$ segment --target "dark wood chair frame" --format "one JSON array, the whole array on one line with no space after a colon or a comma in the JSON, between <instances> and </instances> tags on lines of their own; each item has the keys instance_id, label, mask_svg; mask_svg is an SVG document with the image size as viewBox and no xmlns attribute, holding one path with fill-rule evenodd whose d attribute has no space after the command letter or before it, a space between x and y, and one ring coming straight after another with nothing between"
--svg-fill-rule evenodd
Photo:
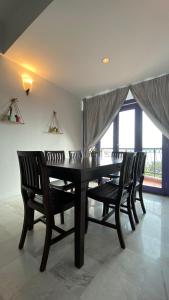
<instances>
[{"instance_id":1,"label":"dark wood chair frame","mask_svg":"<svg viewBox=\"0 0 169 300\"><path fill-rule=\"evenodd\" d=\"M123 157L126 152L127 151L123 152L125 151L112 151L111 156L115 158L123 158Z\"/></svg>"},{"instance_id":2,"label":"dark wood chair frame","mask_svg":"<svg viewBox=\"0 0 169 300\"><path fill-rule=\"evenodd\" d=\"M46 149L45 154L46 161L48 161L53 162L61 160L61 161L65 159L65 152L63 150L55 151L51 150L53 151L49 150L48 152Z\"/></svg>"},{"instance_id":3,"label":"dark wood chair frame","mask_svg":"<svg viewBox=\"0 0 169 300\"><path fill-rule=\"evenodd\" d=\"M137 225L139 222L139 221L136 209L136 200L140 201L141 206L144 214L146 213L146 211L143 198L143 189L144 173L146 157L146 153L144 152L137 152L136 156L136 160L134 165L133 178L133 185L131 195L131 203L134 219ZM105 205L103 207L103 216L108 213L109 209L111 206ZM137 191L139 196L140 197L136 197ZM119 178L119 176L118 176L113 178L115 179Z\"/></svg>"},{"instance_id":4,"label":"dark wood chair frame","mask_svg":"<svg viewBox=\"0 0 169 300\"><path fill-rule=\"evenodd\" d=\"M122 158L123 160L123 157L126 152L112 151L111 156L114 158ZM109 174L109 178L112 179L121 177L120 176L120 172L119 174L120 170L120 169L115 173Z\"/></svg>"},{"instance_id":5,"label":"dark wood chair frame","mask_svg":"<svg viewBox=\"0 0 169 300\"><path fill-rule=\"evenodd\" d=\"M119 183L118 190L118 194L114 202L113 200L111 205L110 204L112 199L108 199L108 197L104 196L98 198L96 193L96 197L94 194L94 190L99 190L102 186L91 189L89 189L87 193L87 197L89 197L95 200L97 200L101 202L106 205L106 213L102 218L101 220L96 219L88 216L88 202L87 200L86 211L86 233L87 231L88 225L88 221L91 221L101 225L103 225L117 230L118 237L120 242L121 248L125 249L125 244L122 232L120 217L120 212L122 212L128 215L132 230L135 230L135 227L132 213L131 204L131 195L133 183L133 170L136 156L135 153L125 153L123 157L123 162L121 168ZM114 224L107 222L107 220L114 212L115 214L115 224ZM126 198L127 196L125 203L123 197L123 196L126 191L127 189ZM112 189L113 187L113 183L109 182L108 182L103 185L108 185L112 184ZM110 205L112 209L109 213L109 211Z\"/></svg>"},{"instance_id":6,"label":"dark wood chair frame","mask_svg":"<svg viewBox=\"0 0 169 300\"><path fill-rule=\"evenodd\" d=\"M123 160L124 154L127 152L125 151L126 152L118 151L112 151L111 156L113 158L122 158ZM111 180L113 180L111 179L115 180L120 178L120 173L121 167L119 167L119 168L115 173L109 174L108 178ZM109 206L104 204L103 207L103 212L102 214L103 216L108 213L109 209ZM98 183L102 182L101 183L105 181L103 179Z\"/></svg>"},{"instance_id":7,"label":"dark wood chair frame","mask_svg":"<svg viewBox=\"0 0 169 300\"><path fill-rule=\"evenodd\" d=\"M69 151L69 157L70 161L72 159L82 159L82 154L81 150L77 150L73 151Z\"/></svg>"},{"instance_id":8,"label":"dark wood chair frame","mask_svg":"<svg viewBox=\"0 0 169 300\"><path fill-rule=\"evenodd\" d=\"M131 198L132 208L135 221L138 225L139 221L135 205L136 201L140 201L141 207L144 214L146 213L146 211L143 198L143 189L144 173L146 157L146 153L144 152L137 152L136 161L134 171L134 176L132 193ZM139 197L137 198L136 196L137 190Z\"/></svg>"},{"instance_id":9,"label":"dark wood chair frame","mask_svg":"<svg viewBox=\"0 0 169 300\"><path fill-rule=\"evenodd\" d=\"M24 218L22 231L20 240L19 245L19 249L23 248L28 229L31 231L36 223L41 222L46 225L46 231L45 240L42 258L40 268L41 273L45 270L49 253L50 246L54 244L75 231L74 227L66 231L59 227L55 225L54 215L62 212L58 206L58 211L52 209L50 199L50 193L48 171L47 172L46 161L43 152L39 151L17 151L18 156L20 169L21 179L21 192L23 200L24 206ZM63 191L55 191L57 196L57 192L59 192L58 198L62 194L62 199L56 199L56 203L65 199L66 195L70 194ZM42 204L38 204L35 200L35 195L40 195L42 198ZM43 214L42 216L34 220L34 211L36 210ZM56 237L52 238L52 230L56 231L60 234ZM70 202L70 206L72 207L75 205ZM67 209L65 206L65 210Z\"/></svg>"},{"instance_id":10,"label":"dark wood chair frame","mask_svg":"<svg viewBox=\"0 0 169 300\"><path fill-rule=\"evenodd\" d=\"M65 159L65 152L62 150L57 151L51 150L47 151L47 150L43 153L45 153L45 157L47 162L53 162L64 161ZM73 191L74 185L74 184L69 182L57 179L57 180L51 182L50 185L55 188L65 191L69 191L69 190ZM61 213L60 216L61 220L61 224L64 224L64 213Z\"/></svg>"},{"instance_id":11,"label":"dark wood chair frame","mask_svg":"<svg viewBox=\"0 0 169 300\"><path fill-rule=\"evenodd\" d=\"M119 167L115 173L112 173L107 176L107 178L100 178L98 181L98 185L103 184L104 182L108 181L108 179L112 180L113 179L118 179L120 176L120 171L121 167ZM123 159L123 157L126 152L112 151L111 156L113 158L119 159L119 158ZM104 204L103 209L103 216L105 215L106 211L105 212L106 207Z\"/></svg>"}]
</instances>

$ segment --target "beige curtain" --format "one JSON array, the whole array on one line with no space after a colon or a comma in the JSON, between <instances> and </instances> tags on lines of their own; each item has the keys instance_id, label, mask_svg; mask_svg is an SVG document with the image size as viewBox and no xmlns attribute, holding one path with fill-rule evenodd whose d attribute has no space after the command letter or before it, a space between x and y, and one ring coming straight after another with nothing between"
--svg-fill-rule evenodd
<instances>
[{"instance_id":1,"label":"beige curtain","mask_svg":"<svg viewBox=\"0 0 169 300\"><path fill-rule=\"evenodd\" d=\"M90 148L91 148L100 140L111 124L115 118L124 102L125 98L126 99L129 88L125 86L125 88L118 89L103 95L99 95L89 99L84 99L83 102L84 120L83 124L84 142L83 140L84 148L84 156L88 156Z\"/></svg>"},{"instance_id":2,"label":"beige curtain","mask_svg":"<svg viewBox=\"0 0 169 300\"><path fill-rule=\"evenodd\" d=\"M168 139L169 137L169 75L165 75L165 76L142 82L131 86L130 89L134 97L141 107L152 121L161 131Z\"/></svg>"}]
</instances>

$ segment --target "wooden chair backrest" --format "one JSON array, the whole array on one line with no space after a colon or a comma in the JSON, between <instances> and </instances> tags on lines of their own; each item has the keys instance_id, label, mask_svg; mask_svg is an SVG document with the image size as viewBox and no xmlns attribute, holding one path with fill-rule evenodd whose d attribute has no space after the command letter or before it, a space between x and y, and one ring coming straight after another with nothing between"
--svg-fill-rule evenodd
<instances>
[{"instance_id":1,"label":"wooden chair backrest","mask_svg":"<svg viewBox=\"0 0 169 300\"><path fill-rule=\"evenodd\" d=\"M82 154L81 150L77 150L75 151L69 151L69 159L81 159L82 158Z\"/></svg>"},{"instance_id":2,"label":"wooden chair backrest","mask_svg":"<svg viewBox=\"0 0 169 300\"><path fill-rule=\"evenodd\" d=\"M134 166L135 164L136 155L135 153L125 152L123 155L123 160L120 173L119 185L122 187L124 187L128 186L132 183L133 179Z\"/></svg>"},{"instance_id":3,"label":"wooden chair backrest","mask_svg":"<svg viewBox=\"0 0 169 300\"><path fill-rule=\"evenodd\" d=\"M46 161L50 162L54 162L58 161L66 159L65 158L65 152L63 151L45 151L45 155Z\"/></svg>"}]
</instances>

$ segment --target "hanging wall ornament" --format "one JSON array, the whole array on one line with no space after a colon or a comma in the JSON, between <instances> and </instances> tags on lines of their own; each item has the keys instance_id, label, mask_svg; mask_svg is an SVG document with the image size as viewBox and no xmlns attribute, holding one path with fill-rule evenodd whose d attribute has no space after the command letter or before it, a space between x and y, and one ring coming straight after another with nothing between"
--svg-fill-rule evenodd
<instances>
[{"instance_id":1,"label":"hanging wall ornament","mask_svg":"<svg viewBox=\"0 0 169 300\"><path fill-rule=\"evenodd\" d=\"M53 111L52 117L50 123L48 131L48 133L57 134L63 134L60 128L58 118L57 120L57 115L56 111Z\"/></svg>"},{"instance_id":2,"label":"hanging wall ornament","mask_svg":"<svg viewBox=\"0 0 169 300\"><path fill-rule=\"evenodd\" d=\"M21 114L19 107L17 103L19 102L17 98L14 98L10 100L10 104L8 105L6 110L0 115L0 121L3 122L13 124L24 124L24 121Z\"/></svg>"}]
</instances>

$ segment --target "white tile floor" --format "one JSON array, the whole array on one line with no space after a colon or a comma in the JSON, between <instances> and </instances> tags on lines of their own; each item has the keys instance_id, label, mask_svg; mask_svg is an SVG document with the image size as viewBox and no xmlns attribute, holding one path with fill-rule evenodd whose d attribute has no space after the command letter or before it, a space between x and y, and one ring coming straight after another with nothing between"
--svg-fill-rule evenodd
<instances>
[{"instance_id":1,"label":"white tile floor","mask_svg":"<svg viewBox=\"0 0 169 300\"><path fill-rule=\"evenodd\" d=\"M131 231L127 216L122 216L123 229L127 248L121 251L115 231L90 222L88 233L85 242L85 265L79 270L74 267L74 250L73 235L52 246L47 266L46 272L40 274L39 269L44 240L45 228L43 224L37 224L33 232L29 232L23 251L19 251L17 247L21 232L23 209L21 197L18 197L14 200L6 200L0 202L0 300L30 300L34 299L39 300L43 299L84 300L169 300L169 198L144 194L145 204L147 209L147 213L144 217L138 204L137 206L140 222L137 226L135 233ZM102 209L101 205L98 205L92 200L89 214L97 216L101 213ZM69 225L73 224L73 210L66 213L65 222ZM59 217L55 221L59 223Z\"/></svg>"}]
</instances>

